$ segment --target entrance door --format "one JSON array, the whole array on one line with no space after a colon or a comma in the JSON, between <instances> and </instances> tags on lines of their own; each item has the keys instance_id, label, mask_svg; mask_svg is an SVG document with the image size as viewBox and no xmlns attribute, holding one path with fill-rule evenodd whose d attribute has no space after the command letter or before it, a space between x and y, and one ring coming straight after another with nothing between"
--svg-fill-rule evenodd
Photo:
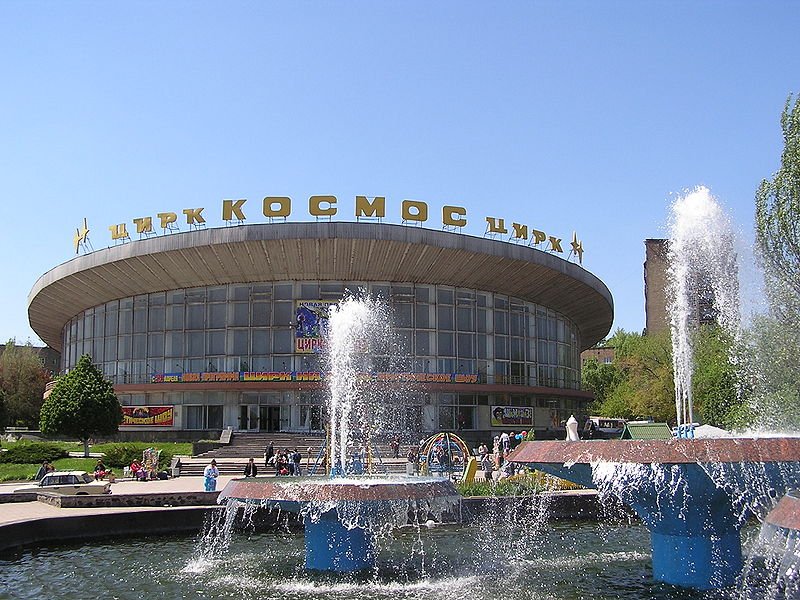
<instances>
[{"instance_id":1,"label":"entrance door","mask_svg":"<svg viewBox=\"0 0 800 600\"><path fill-rule=\"evenodd\" d=\"M259 406L259 417L260 419L261 431L272 432L276 432L280 431L280 406L267 406Z\"/></svg>"},{"instance_id":2,"label":"entrance door","mask_svg":"<svg viewBox=\"0 0 800 600\"><path fill-rule=\"evenodd\" d=\"M259 431L259 405L240 405L239 428L242 431Z\"/></svg>"}]
</instances>

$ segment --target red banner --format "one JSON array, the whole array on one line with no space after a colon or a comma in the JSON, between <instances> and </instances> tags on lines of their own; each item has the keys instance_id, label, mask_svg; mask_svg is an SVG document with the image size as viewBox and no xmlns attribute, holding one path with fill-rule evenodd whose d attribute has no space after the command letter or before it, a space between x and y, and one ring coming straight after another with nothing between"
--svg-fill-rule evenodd
<instances>
[{"instance_id":1,"label":"red banner","mask_svg":"<svg viewBox=\"0 0 800 600\"><path fill-rule=\"evenodd\" d=\"M122 426L145 426L172 427L174 424L174 406L130 406L122 407L123 415L123 419Z\"/></svg>"}]
</instances>

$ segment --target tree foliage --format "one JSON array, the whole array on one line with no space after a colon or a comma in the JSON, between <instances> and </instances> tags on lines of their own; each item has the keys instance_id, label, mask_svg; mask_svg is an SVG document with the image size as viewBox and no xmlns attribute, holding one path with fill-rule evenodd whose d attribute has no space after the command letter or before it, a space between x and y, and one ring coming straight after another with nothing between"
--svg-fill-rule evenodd
<instances>
[{"instance_id":1,"label":"tree foliage","mask_svg":"<svg viewBox=\"0 0 800 600\"><path fill-rule=\"evenodd\" d=\"M42 405L40 423L41 431L47 435L66 435L81 440L84 444L85 454L88 455L88 439L98 435L110 435L116 433L123 417L121 407L114 393L113 386L92 363L91 358L85 354L79 360L74 369L58 378L49 396Z\"/></svg>"},{"instance_id":2,"label":"tree foliage","mask_svg":"<svg viewBox=\"0 0 800 600\"><path fill-rule=\"evenodd\" d=\"M592 410L603 416L636 419L649 417L661 421L671 421L675 419L671 350L668 333L646 336L618 329L606 343L615 349L615 361L609 365L596 365L589 361L583 367L584 386L594 392L597 401Z\"/></svg>"},{"instance_id":3,"label":"tree foliage","mask_svg":"<svg viewBox=\"0 0 800 600\"><path fill-rule=\"evenodd\" d=\"M756 241L764 271L769 313L755 320L752 330L752 354L754 361L751 377L754 383L753 403L757 425L775 429L800 428L800 298L800 98L794 99L789 95L781 116L781 126L784 144L780 167L771 179L762 181L756 196Z\"/></svg>"},{"instance_id":4,"label":"tree foliage","mask_svg":"<svg viewBox=\"0 0 800 600\"><path fill-rule=\"evenodd\" d=\"M761 260L764 264L768 282L768 290L773 306L779 315L797 317L800 306L800 97L794 103L789 95L781 117L781 122L784 144L780 168L771 179L762 181L756 195L756 238Z\"/></svg>"},{"instance_id":5,"label":"tree foliage","mask_svg":"<svg viewBox=\"0 0 800 600\"><path fill-rule=\"evenodd\" d=\"M599 363L596 359L592 358L585 362L582 368L582 381L584 389L590 391L594 394L595 400L601 404L606 400L621 381L622 379L622 374L614 363Z\"/></svg>"},{"instance_id":6,"label":"tree foliage","mask_svg":"<svg viewBox=\"0 0 800 600\"><path fill-rule=\"evenodd\" d=\"M669 332L644 335L618 330L605 344L615 349L614 363L602 365L591 359L585 363L582 372L584 388L594 392L596 401L592 408L593 412L602 416L630 419L652 418L656 421L672 423L676 421L671 341ZM729 428L739 424L744 417L742 404L737 395L737 382L735 370L729 361L730 341L715 327L699 332L696 346L694 372L694 389L696 414L703 422Z\"/></svg>"},{"instance_id":7,"label":"tree foliage","mask_svg":"<svg viewBox=\"0 0 800 600\"><path fill-rule=\"evenodd\" d=\"M739 428L749 422L749 412L740 387L740 380L736 367L730 360L734 351L732 338L720 327L715 325L707 325L700 328L696 334L694 348L693 395L696 415L702 422L728 429Z\"/></svg>"},{"instance_id":8,"label":"tree foliage","mask_svg":"<svg viewBox=\"0 0 800 600\"><path fill-rule=\"evenodd\" d=\"M800 430L800 349L800 327L796 324L787 322L770 315L762 315L754 321L751 333L751 342L748 354L751 358L752 382L754 389L752 393L753 421L757 426L773 430Z\"/></svg>"},{"instance_id":9,"label":"tree foliage","mask_svg":"<svg viewBox=\"0 0 800 600\"><path fill-rule=\"evenodd\" d=\"M5 405L5 394L0 387L0 432L4 431L7 421L7 415Z\"/></svg>"},{"instance_id":10,"label":"tree foliage","mask_svg":"<svg viewBox=\"0 0 800 600\"><path fill-rule=\"evenodd\" d=\"M40 356L30 343L23 346L18 346L13 338L7 342L4 350L0 356L0 387L4 395L6 416L5 421L0 420L0 428L5 424L36 428L39 420L39 414L42 404L45 387L50 378L43 366ZM0 419L3 411L0 407Z\"/></svg>"}]
</instances>

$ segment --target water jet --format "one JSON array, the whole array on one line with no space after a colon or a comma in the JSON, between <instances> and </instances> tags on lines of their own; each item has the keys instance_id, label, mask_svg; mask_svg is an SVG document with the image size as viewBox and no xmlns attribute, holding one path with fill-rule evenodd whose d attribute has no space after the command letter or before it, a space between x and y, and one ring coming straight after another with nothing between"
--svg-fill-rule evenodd
<instances>
[{"instance_id":1,"label":"water jet","mask_svg":"<svg viewBox=\"0 0 800 600\"><path fill-rule=\"evenodd\" d=\"M391 331L383 304L378 300L367 298L347 298L330 311L327 360L330 372L327 378L329 393L328 453L329 477L310 477L280 480L273 478L233 479L220 494L219 502L236 502L297 513L302 517L305 535L305 567L311 571L354 572L375 568L375 537L385 530L410 524L425 525L428 521L456 520L460 518L460 495L448 477L376 477L364 474L363 450L369 447L377 424L375 399L361 382L359 372L369 372L373 355L390 343Z\"/></svg>"}]
</instances>

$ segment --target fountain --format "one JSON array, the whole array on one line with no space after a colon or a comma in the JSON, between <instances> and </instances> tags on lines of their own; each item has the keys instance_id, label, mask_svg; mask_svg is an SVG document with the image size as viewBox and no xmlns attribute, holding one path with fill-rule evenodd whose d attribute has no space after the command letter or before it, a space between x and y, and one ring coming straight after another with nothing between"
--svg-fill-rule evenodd
<instances>
[{"instance_id":1,"label":"fountain","mask_svg":"<svg viewBox=\"0 0 800 600\"><path fill-rule=\"evenodd\" d=\"M363 473L371 470L371 440L382 420L380 411L393 406L387 397L388 389L364 382L361 374L370 372L375 355L391 352L389 321L380 302L369 299L347 298L331 310L328 334L329 443L327 452L330 477L306 477L283 480L276 478L252 478L231 480L220 494L219 501L234 507L276 509L299 514L303 521L305 534L305 566L309 571L354 572L374 569L376 556L375 538L384 532L410 523L421 524L431 519L441 521L458 517L461 497L449 478L400 476L378 477Z\"/></svg>"},{"instance_id":2,"label":"fountain","mask_svg":"<svg viewBox=\"0 0 800 600\"><path fill-rule=\"evenodd\" d=\"M743 569L740 529L751 515L763 516L785 491L800 486L800 438L743 438L691 439L694 420L691 387L692 351L690 329L694 316L712 318L732 332L738 325L736 272L732 233L720 207L705 188L699 188L674 203L670 243L671 315L678 440L643 440L528 442L521 444L509 459L617 497L633 508L650 531L654 580L697 589L710 589L731 586Z\"/></svg>"}]
</instances>

